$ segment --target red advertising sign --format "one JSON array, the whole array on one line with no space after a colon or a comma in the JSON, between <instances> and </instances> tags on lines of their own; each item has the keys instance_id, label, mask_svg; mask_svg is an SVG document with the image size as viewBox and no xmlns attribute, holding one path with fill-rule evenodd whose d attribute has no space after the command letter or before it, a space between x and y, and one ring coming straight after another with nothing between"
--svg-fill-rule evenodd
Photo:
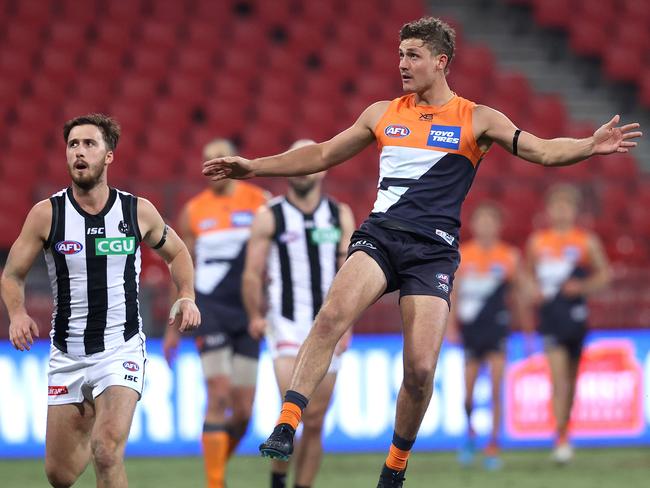
<instances>
[{"instance_id":1,"label":"red advertising sign","mask_svg":"<svg viewBox=\"0 0 650 488\"><path fill-rule=\"evenodd\" d=\"M642 370L635 356L634 345L630 340L618 339L597 341L585 349L580 366L575 399L571 419L571 434L578 436L625 436L639 434L643 429L643 391ZM555 423L551 401L552 388L548 364L543 354L537 354L514 364L508 371L506 379L506 395L505 416L507 433L516 438L530 438L551 437L554 433Z\"/></svg>"}]
</instances>

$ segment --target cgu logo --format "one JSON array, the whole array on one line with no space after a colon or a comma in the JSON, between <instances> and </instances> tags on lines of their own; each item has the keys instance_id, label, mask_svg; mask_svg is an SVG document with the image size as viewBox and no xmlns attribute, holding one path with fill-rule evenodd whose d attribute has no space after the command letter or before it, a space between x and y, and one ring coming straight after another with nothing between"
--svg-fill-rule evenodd
<instances>
[{"instance_id":1,"label":"cgu logo","mask_svg":"<svg viewBox=\"0 0 650 488\"><path fill-rule=\"evenodd\" d=\"M61 241L55 244L55 250L59 253L65 255L69 255L79 253L83 248L82 244L76 241L68 240L64 241Z\"/></svg>"},{"instance_id":2,"label":"cgu logo","mask_svg":"<svg viewBox=\"0 0 650 488\"><path fill-rule=\"evenodd\" d=\"M385 135L394 138L402 138L407 136L410 134L410 130L408 127L401 125L388 125L385 130Z\"/></svg>"},{"instance_id":3,"label":"cgu logo","mask_svg":"<svg viewBox=\"0 0 650 488\"><path fill-rule=\"evenodd\" d=\"M124 237L122 238L104 238L95 240L95 250L97 256L114 255L123 255L134 254L135 250L135 237Z\"/></svg>"}]
</instances>

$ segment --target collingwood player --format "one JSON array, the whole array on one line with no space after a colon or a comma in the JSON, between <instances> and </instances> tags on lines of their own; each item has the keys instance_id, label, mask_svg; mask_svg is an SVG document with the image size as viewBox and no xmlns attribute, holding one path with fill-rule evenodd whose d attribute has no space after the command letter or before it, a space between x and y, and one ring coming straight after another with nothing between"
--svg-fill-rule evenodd
<instances>
[{"instance_id":1,"label":"collingwood player","mask_svg":"<svg viewBox=\"0 0 650 488\"><path fill-rule=\"evenodd\" d=\"M90 114L67 121L63 128L68 169L72 182L71 186L36 204L29 213L19 236L11 248L2 277L1 290L10 318L9 339L19 351L30 350L39 328L26 312L24 294L25 279L40 249L44 250L54 298L48 383L48 404L45 469L50 484L55 487L70 487L93 460L98 487L127 487L123 456L136 404L142 394L146 363L145 342L139 310L140 244L144 243L154 249L168 264L179 295L170 312L170 323L182 331L198 327L201 316L194 303L192 262L186 247L173 230L168 227L151 202L107 186L107 169L112 162L120 133L119 125L112 118L99 114Z\"/></svg>"},{"instance_id":2,"label":"collingwood player","mask_svg":"<svg viewBox=\"0 0 650 488\"><path fill-rule=\"evenodd\" d=\"M266 331L279 389L284 392L288 387L298 352L308 334L336 272L345 259L347 247L354 228L354 220L350 208L322 194L322 182L325 172L290 178L287 195L275 198L259 211L252 225L244 272L242 293L249 319L249 333L259 339ZM322 458L321 436L324 419L330 400L341 361L341 356L349 341L348 334L339 343L324 379L317 388L303 417L304 426L296 457L294 487L307 488L313 484ZM271 488L285 488L288 463L276 460L272 462ZM291 149L314 143L307 140L298 140ZM268 308L265 302L264 296L268 296Z\"/></svg>"}]
</instances>

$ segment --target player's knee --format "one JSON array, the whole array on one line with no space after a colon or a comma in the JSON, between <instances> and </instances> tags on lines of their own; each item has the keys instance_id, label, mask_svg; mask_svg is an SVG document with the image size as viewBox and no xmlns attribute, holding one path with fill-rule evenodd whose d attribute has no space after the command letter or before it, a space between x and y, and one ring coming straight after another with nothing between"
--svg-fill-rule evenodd
<instances>
[{"instance_id":1,"label":"player's knee","mask_svg":"<svg viewBox=\"0 0 650 488\"><path fill-rule=\"evenodd\" d=\"M73 485L77 479L78 475L63 467L46 463L45 470L48 481L51 486L57 488L67 488L73 486Z\"/></svg>"},{"instance_id":2,"label":"player's knee","mask_svg":"<svg viewBox=\"0 0 650 488\"><path fill-rule=\"evenodd\" d=\"M95 466L98 471L107 471L119 464L121 461L122 454L120 446L116 441L109 436L104 436L93 439L91 442L91 450Z\"/></svg>"},{"instance_id":3,"label":"player's knee","mask_svg":"<svg viewBox=\"0 0 650 488\"><path fill-rule=\"evenodd\" d=\"M303 436L311 435L316 436L320 436L323 427L324 417L324 412L316 412L315 414L303 416Z\"/></svg>"},{"instance_id":4,"label":"player's knee","mask_svg":"<svg viewBox=\"0 0 650 488\"><path fill-rule=\"evenodd\" d=\"M312 332L318 336L330 340L337 341L346 329L343 316L340 312L332 307L322 308L317 316L312 329Z\"/></svg>"},{"instance_id":5,"label":"player's knee","mask_svg":"<svg viewBox=\"0 0 650 488\"><path fill-rule=\"evenodd\" d=\"M411 393L418 394L426 392L430 388L432 388L433 379L435 371L435 363L430 363L426 361L413 362L415 363L405 365L404 374L404 387Z\"/></svg>"},{"instance_id":6,"label":"player's knee","mask_svg":"<svg viewBox=\"0 0 650 488\"><path fill-rule=\"evenodd\" d=\"M216 413L224 413L229 405L229 400L227 392L228 392L229 388L225 388L220 382L209 379L207 381L207 407L208 411Z\"/></svg>"}]
</instances>

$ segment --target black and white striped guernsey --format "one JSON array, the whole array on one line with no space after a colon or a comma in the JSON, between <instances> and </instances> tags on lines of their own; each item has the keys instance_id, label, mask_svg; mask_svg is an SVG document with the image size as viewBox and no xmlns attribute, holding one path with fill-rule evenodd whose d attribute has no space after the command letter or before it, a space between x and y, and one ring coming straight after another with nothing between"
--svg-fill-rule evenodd
<instances>
[{"instance_id":1,"label":"black and white striped guernsey","mask_svg":"<svg viewBox=\"0 0 650 488\"><path fill-rule=\"evenodd\" d=\"M96 216L85 212L74 199L72 190L68 188L53 195L50 199L52 206L52 221L49 236L45 246L45 254L54 300L51 337L53 345L63 352L75 355L89 355L119 346L137 334L142 334L138 295L141 265L140 246L141 236L137 220L137 196L111 188L106 206Z\"/></svg>"},{"instance_id":2,"label":"black and white striped guernsey","mask_svg":"<svg viewBox=\"0 0 650 488\"><path fill-rule=\"evenodd\" d=\"M298 323L311 322L318 312L337 270L337 259L341 234L338 203L328 198L323 198L313 214L305 214L284 197L278 197L268 203L275 219L275 231L272 248L268 261L268 269L270 281L268 289L270 310L271 315L277 314L287 319Z\"/></svg>"}]
</instances>

